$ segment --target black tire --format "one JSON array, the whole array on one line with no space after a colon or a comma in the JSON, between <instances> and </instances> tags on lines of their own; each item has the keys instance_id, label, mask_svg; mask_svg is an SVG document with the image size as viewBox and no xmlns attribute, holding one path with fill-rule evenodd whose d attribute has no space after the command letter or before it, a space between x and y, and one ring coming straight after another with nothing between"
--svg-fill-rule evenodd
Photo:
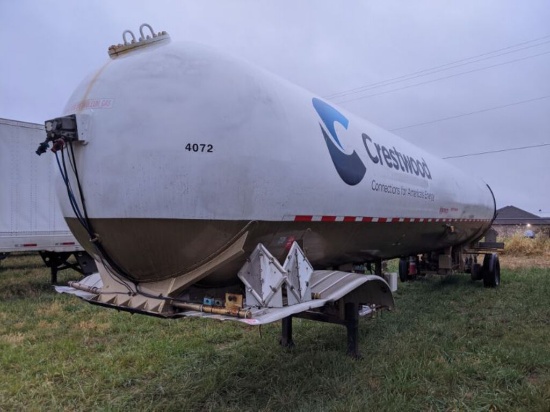
<instances>
[{"instance_id":1,"label":"black tire","mask_svg":"<svg viewBox=\"0 0 550 412\"><path fill-rule=\"evenodd\" d=\"M498 255L495 253L491 254L485 254L484 258L482 270L483 276L483 283L485 287L498 287L500 284L500 265Z\"/></svg>"},{"instance_id":2,"label":"black tire","mask_svg":"<svg viewBox=\"0 0 550 412\"><path fill-rule=\"evenodd\" d=\"M483 279L483 272L481 264L475 263L472 265L471 272L471 278L474 282L475 281Z\"/></svg>"},{"instance_id":3,"label":"black tire","mask_svg":"<svg viewBox=\"0 0 550 412\"><path fill-rule=\"evenodd\" d=\"M399 263L399 277L401 282L406 282L410 279L410 275L409 277L408 272L409 268L408 259L404 258L400 258Z\"/></svg>"}]
</instances>

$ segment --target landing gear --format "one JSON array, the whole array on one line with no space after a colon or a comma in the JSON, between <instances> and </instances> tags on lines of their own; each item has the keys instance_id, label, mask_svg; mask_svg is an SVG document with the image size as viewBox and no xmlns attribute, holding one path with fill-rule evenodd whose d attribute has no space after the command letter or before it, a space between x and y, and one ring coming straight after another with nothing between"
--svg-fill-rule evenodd
<instances>
[{"instance_id":1,"label":"landing gear","mask_svg":"<svg viewBox=\"0 0 550 412\"><path fill-rule=\"evenodd\" d=\"M281 346L285 348L293 348L295 345L292 338L292 316L288 316L288 317L282 319L282 332L281 336L280 341Z\"/></svg>"},{"instance_id":2,"label":"landing gear","mask_svg":"<svg viewBox=\"0 0 550 412\"><path fill-rule=\"evenodd\" d=\"M347 355L355 359L362 359L359 350L358 334L359 328L359 308L356 302L344 302L344 319L318 312L308 311L295 314L282 319L282 333L279 341L281 345L286 348L293 348L295 344L292 337L292 318L296 317L346 326L347 332Z\"/></svg>"},{"instance_id":3,"label":"landing gear","mask_svg":"<svg viewBox=\"0 0 550 412\"><path fill-rule=\"evenodd\" d=\"M97 269L95 263L95 262L91 256L84 251L76 252L62 252L40 251L39 253L46 266L50 268L51 274L51 284L57 284L57 273L61 270L71 268L81 273L86 276L98 270ZM76 261L76 263L67 262L68 260L73 254Z\"/></svg>"}]
</instances>

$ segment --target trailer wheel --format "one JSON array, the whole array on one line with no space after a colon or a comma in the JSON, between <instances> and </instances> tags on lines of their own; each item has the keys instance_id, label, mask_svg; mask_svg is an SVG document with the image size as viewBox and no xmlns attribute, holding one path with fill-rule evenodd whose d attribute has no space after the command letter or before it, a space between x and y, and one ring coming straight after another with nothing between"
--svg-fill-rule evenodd
<instances>
[{"instance_id":1,"label":"trailer wheel","mask_svg":"<svg viewBox=\"0 0 550 412\"><path fill-rule=\"evenodd\" d=\"M495 287L499 286L500 282L500 265L498 255L495 253L491 254L485 254L484 258L482 270L483 276L483 283L485 287Z\"/></svg>"},{"instance_id":2,"label":"trailer wheel","mask_svg":"<svg viewBox=\"0 0 550 412\"><path fill-rule=\"evenodd\" d=\"M405 258L400 258L399 261L399 277L401 282L406 282L411 279L411 278L408 273L409 267L408 260Z\"/></svg>"},{"instance_id":3,"label":"trailer wheel","mask_svg":"<svg viewBox=\"0 0 550 412\"><path fill-rule=\"evenodd\" d=\"M471 268L471 277L472 281L475 281L483 279L483 272L482 267L480 264L476 263L474 263Z\"/></svg>"}]
</instances>

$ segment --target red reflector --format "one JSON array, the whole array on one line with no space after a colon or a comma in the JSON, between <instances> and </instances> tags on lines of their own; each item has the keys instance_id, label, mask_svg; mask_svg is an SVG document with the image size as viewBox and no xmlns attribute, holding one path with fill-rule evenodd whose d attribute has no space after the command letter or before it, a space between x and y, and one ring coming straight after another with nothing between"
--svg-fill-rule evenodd
<instances>
[{"instance_id":1,"label":"red reflector","mask_svg":"<svg viewBox=\"0 0 550 412\"><path fill-rule=\"evenodd\" d=\"M75 242L62 242L61 245L75 245Z\"/></svg>"},{"instance_id":2,"label":"red reflector","mask_svg":"<svg viewBox=\"0 0 550 412\"><path fill-rule=\"evenodd\" d=\"M35 247L38 245L35 243L30 243L26 244L23 244L23 247Z\"/></svg>"}]
</instances>

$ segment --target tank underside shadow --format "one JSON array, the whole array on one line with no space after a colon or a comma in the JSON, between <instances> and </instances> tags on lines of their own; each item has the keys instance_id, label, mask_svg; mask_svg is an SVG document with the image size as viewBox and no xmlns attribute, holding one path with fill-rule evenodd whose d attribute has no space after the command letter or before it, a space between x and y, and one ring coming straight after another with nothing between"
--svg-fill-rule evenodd
<instances>
[{"instance_id":1,"label":"tank underside shadow","mask_svg":"<svg viewBox=\"0 0 550 412\"><path fill-rule=\"evenodd\" d=\"M347 264L359 264L440 249L453 245L464 243L482 234L489 222L480 225L479 221L431 219L425 222L392 222L388 218L375 222L307 222L285 221L274 222L254 221L163 219L98 219L90 218L90 222L108 255L116 257L116 264L136 282L154 282L176 278L193 271L226 251L244 234L246 234L242 255L209 273L202 281L207 286L211 284L230 284L236 280L236 274L258 243L263 244L276 259L284 260L292 243L296 241L304 251L309 261L315 269L337 268ZM99 257L87 234L77 220L69 218L67 223L79 241L90 254Z\"/></svg>"}]
</instances>

